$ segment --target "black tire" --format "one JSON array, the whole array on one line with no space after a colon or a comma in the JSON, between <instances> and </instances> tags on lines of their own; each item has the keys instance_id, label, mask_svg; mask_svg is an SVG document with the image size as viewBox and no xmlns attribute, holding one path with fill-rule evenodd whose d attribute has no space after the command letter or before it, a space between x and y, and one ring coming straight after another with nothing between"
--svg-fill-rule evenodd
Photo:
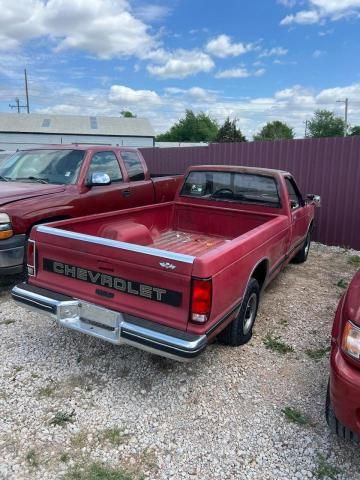
<instances>
[{"instance_id":1,"label":"black tire","mask_svg":"<svg viewBox=\"0 0 360 480\"><path fill-rule=\"evenodd\" d=\"M260 287L256 279L252 278L249 283L247 290L244 297L238 314L236 317L218 336L219 341L230 346L239 346L247 343L251 339L253 328L256 318L259 302Z\"/></svg>"},{"instance_id":2,"label":"black tire","mask_svg":"<svg viewBox=\"0 0 360 480\"><path fill-rule=\"evenodd\" d=\"M307 260L310 248L311 242L311 234L310 230L309 230L304 243L301 249L297 254L293 257L292 262L298 264L303 263Z\"/></svg>"},{"instance_id":3,"label":"black tire","mask_svg":"<svg viewBox=\"0 0 360 480\"><path fill-rule=\"evenodd\" d=\"M360 443L360 439L359 435L355 434L338 420L332 407L330 397L330 385L328 384L326 399L325 411L326 419L328 425L331 431L339 437L347 441L351 441L355 443Z\"/></svg>"}]
</instances>

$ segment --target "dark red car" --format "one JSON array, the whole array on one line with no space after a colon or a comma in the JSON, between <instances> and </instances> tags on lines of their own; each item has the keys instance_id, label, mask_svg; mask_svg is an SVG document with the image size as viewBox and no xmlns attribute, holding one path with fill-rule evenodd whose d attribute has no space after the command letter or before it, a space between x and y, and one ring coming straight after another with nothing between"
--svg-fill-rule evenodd
<instances>
[{"instance_id":1,"label":"dark red car","mask_svg":"<svg viewBox=\"0 0 360 480\"><path fill-rule=\"evenodd\" d=\"M330 377L326 403L326 416L327 422L332 431L342 438L360 442L360 271L358 271L340 302L338 306L333 326L332 335L331 364Z\"/></svg>"}]
</instances>

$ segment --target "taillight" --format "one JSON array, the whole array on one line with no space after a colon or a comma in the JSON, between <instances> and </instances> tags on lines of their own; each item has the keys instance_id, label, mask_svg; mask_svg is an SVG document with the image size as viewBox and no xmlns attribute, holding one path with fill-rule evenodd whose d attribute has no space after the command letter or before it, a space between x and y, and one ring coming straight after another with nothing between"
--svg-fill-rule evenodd
<instances>
[{"instance_id":1,"label":"taillight","mask_svg":"<svg viewBox=\"0 0 360 480\"><path fill-rule=\"evenodd\" d=\"M27 272L29 276L35 276L36 274L36 245L35 241L31 240L28 240L27 245Z\"/></svg>"},{"instance_id":2,"label":"taillight","mask_svg":"<svg viewBox=\"0 0 360 480\"><path fill-rule=\"evenodd\" d=\"M198 323L205 323L209 318L211 309L212 295L212 283L211 279L204 280L196 279L192 279L192 289L191 308L190 317L191 321Z\"/></svg>"},{"instance_id":3,"label":"taillight","mask_svg":"<svg viewBox=\"0 0 360 480\"><path fill-rule=\"evenodd\" d=\"M346 322L343 332L341 345L344 352L354 359L360 360L360 328L354 324L350 321Z\"/></svg>"}]
</instances>

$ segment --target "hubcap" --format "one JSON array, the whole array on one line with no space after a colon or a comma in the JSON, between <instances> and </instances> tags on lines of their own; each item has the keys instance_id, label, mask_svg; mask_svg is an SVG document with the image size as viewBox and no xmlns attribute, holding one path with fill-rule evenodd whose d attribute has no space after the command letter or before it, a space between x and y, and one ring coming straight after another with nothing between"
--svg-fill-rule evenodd
<instances>
[{"instance_id":1,"label":"hubcap","mask_svg":"<svg viewBox=\"0 0 360 480\"><path fill-rule=\"evenodd\" d=\"M257 297L256 293L252 293L248 300L245 312L245 317L244 322L243 333L244 335L248 334L252 327L255 320L255 318L257 307Z\"/></svg>"},{"instance_id":2,"label":"hubcap","mask_svg":"<svg viewBox=\"0 0 360 480\"><path fill-rule=\"evenodd\" d=\"M309 233L306 240L305 251L305 255L307 256L309 251L310 245L310 237Z\"/></svg>"}]
</instances>

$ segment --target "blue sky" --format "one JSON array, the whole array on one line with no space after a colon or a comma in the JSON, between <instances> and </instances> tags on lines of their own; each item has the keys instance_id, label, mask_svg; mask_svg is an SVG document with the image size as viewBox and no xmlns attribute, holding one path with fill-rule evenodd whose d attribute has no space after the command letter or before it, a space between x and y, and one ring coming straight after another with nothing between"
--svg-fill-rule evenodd
<instances>
[{"instance_id":1,"label":"blue sky","mask_svg":"<svg viewBox=\"0 0 360 480\"><path fill-rule=\"evenodd\" d=\"M134 0L0 0L0 111L7 112L17 96L24 104L23 69L27 68L29 78L31 111L74 114L118 115L121 110L130 110L140 116L148 117L158 132L166 130L183 115L186 108L206 112L221 123L227 117L236 118L241 129L249 139L268 121L279 119L293 126L298 136L303 134L305 120L310 119L315 109L325 108L343 116L344 105L335 101L349 98L349 121L351 125L360 124L360 0L290 0L238 1L173 0L150 3Z\"/></svg>"}]
</instances>

